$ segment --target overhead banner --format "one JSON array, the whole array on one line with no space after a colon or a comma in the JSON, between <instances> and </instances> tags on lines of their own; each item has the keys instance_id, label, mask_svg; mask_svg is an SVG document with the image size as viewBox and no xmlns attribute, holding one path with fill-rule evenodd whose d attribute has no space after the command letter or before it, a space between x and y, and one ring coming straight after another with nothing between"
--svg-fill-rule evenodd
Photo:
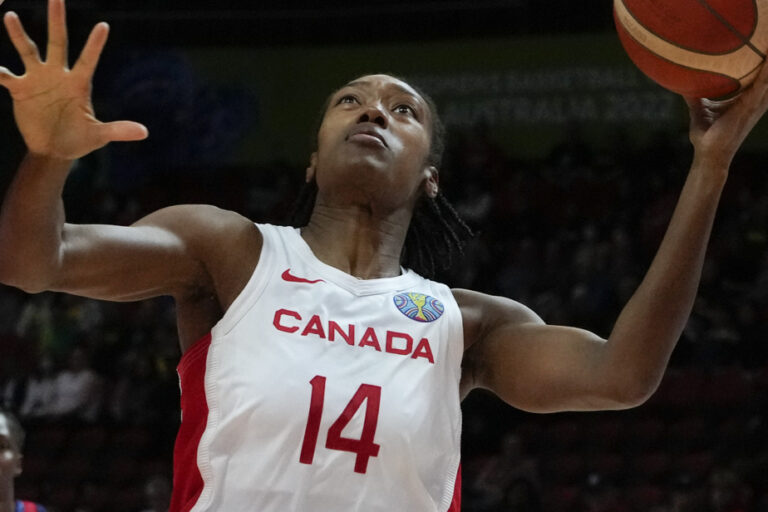
<instances>
[{"instance_id":1,"label":"overhead banner","mask_svg":"<svg viewBox=\"0 0 768 512\"><path fill-rule=\"evenodd\" d=\"M196 163L255 164L278 161L301 165L308 162L322 105L329 94L348 81L367 73L389 73L404 77L434 97L447 128L465 130L479 125L510 154L523 158L543 156L577 130L580 138L595 145L609 144L610 136L620 131L640 141L664 131L678 134L687 127L687 116L682 99L651 82L628 59L614 33L600 34L416 43L339 46L254 48L210 47L170 50L164 55L135 53L129 58L115 59L106 75L107 104L119 105L114 114L146 122L158 143L143 147L155 160L166 154L165 160L147 166Z\"/></svg>"}]
</instances>

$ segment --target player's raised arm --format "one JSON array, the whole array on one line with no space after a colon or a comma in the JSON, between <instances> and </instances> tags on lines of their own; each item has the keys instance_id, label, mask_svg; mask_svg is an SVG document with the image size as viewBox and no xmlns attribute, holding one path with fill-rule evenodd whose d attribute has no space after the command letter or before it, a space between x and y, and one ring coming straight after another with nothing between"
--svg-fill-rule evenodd
<instances>
[{"instance_id":1,"label":"player's raised arm","mask_svg":"<svg viewBox=\"0 0 768 512\"><path fill-rule=\"evenodd\" d=\"M546 325L526 308L507 300L464 291L456 291L457 301L462 306L467 343L475 343L467 351L465 366L474 386L489 388L513 405L535 411L577 410L623 408L641 404L657 388L674 347L689 317L697 291L706 250L717 207L734 155L747 135L768 108L768 68L764 67L754 85L728 106L704 100L687 99L691 114L690 136L694 147L693 163L662 243L643 281L621 313L608 339L604 340L584 330Z\"/></svg>"},{"instance_id":2,"label":"player's raised arm","mask_svg":"<svg viewBox=\"0 0 768 512\"><path fill-rule=\"evenodd\" d=\"M212 255L225 248L222 236L236 243L243 241L239 233L255 233L254 225L238 215L211 207L187 206L173 207L148 216L131 227L66 224L61 192L73 161L113 141L133 141L147 138L147 129L139 123L127 121L103 123L96 118L91 102L91 80L108 35L108 26L103 22L95 26L74 66L69 69L64 0L49 0L48 47L43 60L35 43L29 38L16 14L9 11L4 18L9 37L23 61L25 74L18 76L0 67L0 84L11 93L16 122L29 151L4 198L0 215L0 282L31 291L58 290L101 299L130 300L160 295L213 294L216 289L213 274L216 266Z\"/></svg>"}]
</instances>

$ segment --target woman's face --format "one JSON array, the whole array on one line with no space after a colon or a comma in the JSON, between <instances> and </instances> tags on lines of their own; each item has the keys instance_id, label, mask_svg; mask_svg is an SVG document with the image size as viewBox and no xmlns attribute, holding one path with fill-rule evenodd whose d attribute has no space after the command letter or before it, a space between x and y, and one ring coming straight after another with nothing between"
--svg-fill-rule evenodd
<instances>
[{"instance_id":1,"label":"woman's face","mask_svg":"<svg viewBox=\"0 0 768 512\"><path fill-rule=\"evenodd\" d=\"M12 437L8 420L4 414L0 414L0 483L10 482L21 473L21 454Z\"/></svg>"},{"instance_id":2,"label":"woman's face","mask_svg":"<svg viewBox=\"0 0 768 512\"><path fill-rule=\"evenodd\" d=\"M317 182L320 196L327 203L340 205L364 203L383 209L396 209L407 204L414 204L426 182L433 180L436 194L437 172L427 164L431 141L431 113L428 105L414 89L405 82L387 75L369 75L350 82L332 96L318 134L318 147L311 169ZM425 190L430 194L431 185Z\"/></svg>"}]
</instances>

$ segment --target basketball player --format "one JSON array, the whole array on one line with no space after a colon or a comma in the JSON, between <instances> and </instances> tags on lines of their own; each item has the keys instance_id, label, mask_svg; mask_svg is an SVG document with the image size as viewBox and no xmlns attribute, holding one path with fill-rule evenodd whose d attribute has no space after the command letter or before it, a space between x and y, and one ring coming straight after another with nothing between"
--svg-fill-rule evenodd
<instances>
[{"instance_id":1,"label":"basketball player","mask_svg":"<svg viewBox=\"0 0 768 512\"><path fill-rule=\"evenodd\" d=\"M23 429L14 415L9 412L0 410L0 512L47 512L44 507L36 503L14 499L14 479L22 473L22 452L25 434Z\"/></svg>"},{"instance_id":2,"label":"basketball player","mask_svg":"<svg viewBox=\"0 0 768 512\"><path fill-rule=\"evenodd\" d=\"M173 511L458 511L460 398L473 388L487 388L515 407L538 412L621 409L639 405L653 393L690 313L715 212L735 151L767 107L768 72L723 113L711 110L704 101L689 99L694 160L668 231L644 280L619 317L607 340L578 328L546 325L532 310L510 299L448 288L400 265L415 260L423 269L436 259L431 247L452 247L461 238L440 197L436 150L440 145L437 114L425 97L407 83L387 75L368 75L355 80L330 96L305 179L317 191L307 226L297 228L257 225L235 213L208 206L184 205L158 210L129 227L67 224L60 195L73 161L113 141L136 141L148 136L145 126L129 121L102 123L96 119L90 100L90 82L109 30L105 23L95 26L76 64L68 69L64 0L49 0L49 38L44 61L13 12L5 15L6 28L26 67L24 76L0 70L0 83L11 92L16 122L29 149L3 203L0 219L0 281L30 292L53 290L106 300L131 301L165 294L175 297L181 347L182 423L176 444Z\"/></svg>"}]
</instances>

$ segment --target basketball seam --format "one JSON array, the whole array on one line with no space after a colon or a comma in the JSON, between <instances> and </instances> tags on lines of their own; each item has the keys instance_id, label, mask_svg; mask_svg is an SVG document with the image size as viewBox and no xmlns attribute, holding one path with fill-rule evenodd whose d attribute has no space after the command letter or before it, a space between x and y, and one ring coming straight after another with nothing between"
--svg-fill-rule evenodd
<instances>
[{"instance_id":1,"label":"basketball seam","mask_svg":"<svg viewBox=\"0 0 768 512\"><path fill-rule=\"evenodd\" d=\"M752 30L748 36L741 33L724 17L713 7L709 4L707 0L698 0L698 2L714 16L718 19L722 25L735 35L742 40L742 42L756 53L762 58L765 59L766 55L754 46L751 41L751 38L757 25L757 21L759 14L759 12L753 0L753 5L755 5L755 22Z\"/></svg>"},{"instance_id":2,"label":"basketball seam","mask_svg":"<svg viewBox=\"0 0 768 512\"><path fill-rule=\"evenodd\" d=\"M719 52L710 52L695 48L685 46L677 42L669 40L646 25L636 16L626 2L619 0L627 11L636 21L643 28L655 36L671 45L687 51L698 53L705 55L718 56L727 55L733 53L735 49ZM743 36L737 32L739 39L743 41ZM723 22L719 17L715 16L718 21ZM715 13L708 9L711 14L715 15ZM700 2L703 0L697 0ZM761 53L760 55L764 57Z\"/></svg>"},{"instance_id":3,"label":"basketball seam","mask_svg":"<svg viewBox=\"0 0 768 512\"><path fill-rule=\"evenodd\" d=\"M759 66L755 68L754 68L744 75L738 78L738 79L741 84L741 81L747 77L755 72L759 67Z\"/></svg>"},{"instance_id":4,"label":"basketball seam","mask_svg":"<svg viewBox=\"0 0 768 512\"><path fill-rule=\"evenodd\" d=\"M709 74L725 78L733 82L737 85L736 91L715 99L726 99L734 95L741 87L739 80L731 76L713 71L704 70L685 65L685 64L673 61L645 46L644 46L642 42L637 40L630 32L623 27L619 27L625 34L639 45L641 46L653 56L666 62L682 68L692 71ZM755 70L753 69L744 76L747 76Z\"/></svg>"}]
</instances>

